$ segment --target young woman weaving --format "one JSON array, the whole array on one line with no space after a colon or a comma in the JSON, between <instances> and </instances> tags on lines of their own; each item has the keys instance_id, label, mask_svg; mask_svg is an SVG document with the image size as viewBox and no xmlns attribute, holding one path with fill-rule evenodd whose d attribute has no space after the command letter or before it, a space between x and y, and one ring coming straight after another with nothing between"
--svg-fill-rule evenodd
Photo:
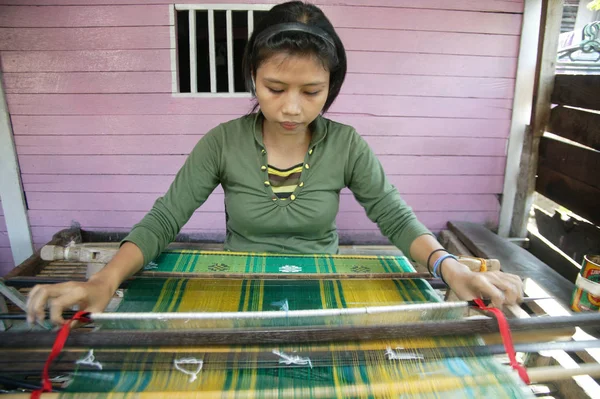
<instances>
[{"instance_id":1,"label":"young woman weaving","mask_svg":"<svg viewBox=\"0 0 600 399\"><path fill-rule=\"evenodd\" d=\"M43 319L45 306L49 303L52 322L63 323L61 312L75 303L92 312L102 312L121 282L157 256L175 237L196 209L200 207L219 184L223 186L227 216L225 250L237 251L287 253L337 253L338 237L335 224L341 189L348 187L384 235L406 255L434 270L462 300L486 296L496 306L518 302L523 295L520 277L499 272L473 273L445 251L430 232L422 225L385 176L382 166L363 138L351 127L322 117L338 96L346 73L346 55L343 45L330 22L317 6L296 2L274 6L254 30L246 48L244 67L247 88L256 98L258 111L223 124L209 131L194 148L166 194L157 200L152 209L132 230L111 262L87 282L37 286L29 293L28 320Z\"/></svg>"}]
</instances>

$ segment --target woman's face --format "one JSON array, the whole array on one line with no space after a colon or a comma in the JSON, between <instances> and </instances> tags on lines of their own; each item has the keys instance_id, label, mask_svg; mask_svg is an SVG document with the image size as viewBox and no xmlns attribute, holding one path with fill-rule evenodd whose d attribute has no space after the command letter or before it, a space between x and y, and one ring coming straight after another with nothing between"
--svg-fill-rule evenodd
<instances>
[{"instance_id":1,"label":"woman's face","mask_svg":"<svg viewBox=\"0 0 600 399\"><path fill-rule=\"evenodd\" d=\"M256 88L256 97L269 129L279 133L288 135L306 132L310 123L319 115L327 99L328 93L330 74L316 58L309 56L296 56L283 53L274 55L262 63L257 70L255 82Z\"/></svg>"}]
</instances>

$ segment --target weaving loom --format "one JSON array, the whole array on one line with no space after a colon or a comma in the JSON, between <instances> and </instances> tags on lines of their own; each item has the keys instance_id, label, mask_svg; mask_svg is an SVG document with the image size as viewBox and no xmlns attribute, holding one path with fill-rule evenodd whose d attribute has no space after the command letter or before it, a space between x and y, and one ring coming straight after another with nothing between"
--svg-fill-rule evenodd
<instances>
[{"instance_id":1,"label":"weaving loom","mask_svg":"<svg viewBox=\"0 0 600 399\"><path fill-rule=\"evenodd\" d=\"M479 336L448 331L427 333L428 337L376 334L391 326L427 324L443 328L444 323L462 319L464 307L444 307L438 294L425 279L385 278L416 272L406 258L395 256L300 256L285 256L180 250L169 250L144 268L145 277L128 282L124 295L110 311L107 319L94 321L97 331L87 332L74 331L64 351L50 368L52 378L72 373L66 385L58 378L54 388L64 389L60 394L45 394L41 397L124 397L135 391L140 398L168 397L319 397L376 397L529 398L532 393L512 369L481 350L483 341ZM9 375L8 369L39 376L50 346L49 333L35 332L11 334L10 330L2 336L11 337L12 345L47 348L43 351L2 350L2 356L11 367L1 366L3 375ZM181 312L224 316L200 319L186 318L168 320L160 316ZM369 309L390 309L401 304L428 304L413 311L403 310L376 312ZM357 314L327 315L320 310L367 309ZM330 338L306 339L304 334L314 330L332 334ZM172 339L153 341L150 337L159 330ZM112 333L113 340L108 344L98 337ZM247 275L247 279L223 278L240 273ZM233 317L240 313L259 315L251 318ZM312 279L290 278L292 276L310 275ZM134 317L141 314L154 316L144 319ZM308 311L300 317L292 316L299 311ZM119 320L118 314L135 316ZM237 341L237 332L246 338ZM367 331L364 336L352 332ZM28 339L29 345L17 344ZM325 278L314 278L321 273Z\"/></svg>"}]
</instances>

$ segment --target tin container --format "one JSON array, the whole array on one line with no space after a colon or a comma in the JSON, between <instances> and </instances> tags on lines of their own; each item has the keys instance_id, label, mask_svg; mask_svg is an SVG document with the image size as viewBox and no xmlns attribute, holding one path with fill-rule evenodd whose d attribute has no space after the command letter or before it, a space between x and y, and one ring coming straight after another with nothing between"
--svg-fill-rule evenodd
<instances>
[{"instance_id":1,"label":"tin container","mask_svg":"<svg viewBox=\"0 0 600 399\"><path fill-rule=\"evenodd\" d=\"M579 312L584 311L600 311L600 285L595 285L600 283L600 255L585 255L582 263L582 267L577 279L576 284L571 303L571 308L575 311Z\"/></svg>"}]
</instances>

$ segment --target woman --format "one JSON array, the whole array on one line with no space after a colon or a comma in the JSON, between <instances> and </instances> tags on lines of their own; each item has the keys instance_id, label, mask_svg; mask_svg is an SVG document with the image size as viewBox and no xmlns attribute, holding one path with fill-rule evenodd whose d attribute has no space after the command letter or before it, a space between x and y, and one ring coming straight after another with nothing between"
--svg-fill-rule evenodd
<instances>
[{"instance_id":1,"label":"woman","mask_svg":"<svg viewBox=\"0 0 600 399\"><path fill-rule=\"evenodd\" d=\"M256 99L260 111L223 124L208 132L196 145L164 197L159 198L152 209L124 240L113 260L101 271L82 284L73 282L35 287L29 295L28 321L43 320L45 303L50 303L51 321L62 324L61 310L76 304L92 312L102 312L121 282L157 256L174 238L196 209L202 205L218 184L224 188L227 219L226 250L284 253L337 253L338 239L335 223L341 189L348 187L385 236L406 254L444 279L460 298L488 297L495 306L520 301L522 294L522 282L517 276L497 272L473 273L444 250L429 231L421 224L387 179L379 162L369 147L353 128L321 117L338 95L346 73L346 57L344 47L328 19L316 6L296 1L274 6L255 29L247 45L244 61L246 84Z\"/></svg>"}]
</instances>

